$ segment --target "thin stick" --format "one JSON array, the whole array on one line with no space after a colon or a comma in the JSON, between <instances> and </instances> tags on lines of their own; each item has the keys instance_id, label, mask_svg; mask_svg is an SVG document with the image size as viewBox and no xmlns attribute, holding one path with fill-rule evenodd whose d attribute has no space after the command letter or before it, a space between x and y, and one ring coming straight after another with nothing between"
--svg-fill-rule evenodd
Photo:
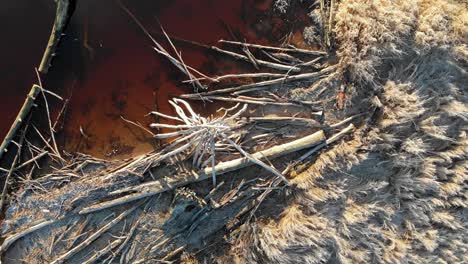
<instances>
[{"instance_id":1,"label":"thin stick","mask_svg":"<svg viewBox=\"0 0 468 264\"><path fill-rule=\"evenodd\" d=\"M337 123L333 124L328 127L332 128L337 128L341 126L350 122L356 118L365 114L367 113L359 113L361 114L357 114L349 117Z\"/></svg>"},{"instance_id":2,"label":"thin stick","mask_svg":"<svg viewBox=\"0 0 468 264\"><path fill-rule=\"evenodd\" d=\"M274 63L262 60L257 59L254 61L256 61L258 65L278 70L285 71L299 72L302 70L301 69L297 67ZM252 62L251 61L248 56L246 56L230 51L225 50L214 46L211 46L212 50L216 51L223 54L231 56L237 59L243 60L248 62Z\"/></svg>"},{"instance_id":3,"label":"thin stick","mask_svg":"<svg viewBox=\"0 0 468 264\"><path fill-rule=\"evenodd\" d=\"M249 47L244 46L243 49L242 49L245 54L251 62L256 69L259 70L259 67L258 62L254 55L252 54L248 48Z\"/></svg>"},{"instance_id":4,"label":"thin stick","mask_svg":"<svg viewBox=\"0 0 468 264\"><path fill-rule=\"evenodd\" d=\"M20 141L19 139L18 149L6 178L5 177L5 182L3 188L0 199L0 214L2 214L6 196L8 189L10 179L15 169L16 163L17 163L19 158L20 158L24 140L27 130L29 126L29 122L31 117L30 115L25 126L21 134Z\"/></svg>"},{"instance_id":5,"label":"thin stick","mask_svg":"<svg viewBox=\"0 0 468 264\"><path fill-rule=\"evenodd\" d=\"M333 71L337 68L337 64L323 69L321 71L312 73L305 73L271 80L250 84L233 87L225 88L207 92L201 93L190 94L186 94L179 96L182 98L188 98L193 99L201 96L214 95L235 92L249 89L250 88L258 88L262 87L265 89L272 85L279 84L291 81L305 80L310 79L316 78L329 73Z\"/></svg>"},{"instance_id":6,"label":"thin stick","mask_svg":"<svg viewBox=\"0 0 468 264\"><path fill-rule=\"evenodd\" d=\"M54 23L51 34L49 38L48 44L39 67L39 71L44 74L48 72L50 65L51 61L55 55L56 50L59 43L61 39L67 25L72 15L72 12L74 8L74 1L66 0L59 0L54 2L58 3L57 4L56 15Z\"/></svg>"},{"instance_id":7,"label":"thin stick","mask_svg":"<svg viewBox=\"0 0 468 264\"><path fill-rule=\"evenodd\" d=\"M57 116L55 121L53 125L53 130L56 131L56 127L58 124L60 119L65 112L69 102L69 99L66 99L58 115Z\"/></svg>"},{"instance_id":8,"label":"thin stick","mask_svg":"<svg viewBox=\"0 0 468 264\"><path fill-rule=\"evenodd\" d=\"M127 236L124 241L120 245L114 253L113 251L113 256L109 261L108 263L113 263L113 261L117 255L121 252L131 239L137 228L139 223L139 219L138 219L129 231Z\"/></svg>"},{"instance_id":9,"label":"thin stick","mask_svg":"<svg viewBox=\"0 0 468 264\"><path fill-rule=\"evenodd\" d=\"M282 77L286 76L284 74L276 73L249 73L245 74L228 74L211 78L207 80L215 82L219 82L226 79L248 78L267 78L278 77ZM208 79L206 78L203 77L194 79L195 80L206 80ZM192 82L193 80L186 80L182 83Z\"/></svg>"},{"instance_id":10,"label":"thin stick","mask_svg":"<svg viewBox=\"0 0 468 264\"><path fill-rule=\"evenodd\" d=\"M180 63L182 64L183 68L183 70L192 81L194 78L188 69L184 62L182 58L181 53L179 53L168 35L165 31L161 25L161 29L174 51L176 53ZM196 88L206 89L200 82L195 80L195 81L192 82L192 85L194 85L194 88L198 89Z\"/></svg>"},{"instance_id":11,"label":"thin stick","mask_svg":"<svg viewBox=\"0 0 468 264\"><path fill-rule=\"evenodd\" d=\"M122 120L128 123L138 127L142 129L153 136L153 137L157 135L155 134L140 124L126 119L122 116L120 116Z\"/></svg>"},{"instance_id":12,"label":"thin stick","mask_svg":"<svg viewBox=\"0 0 468 264\"><path fill-rule=\"evenodd\" d=\"M252 44L240 42L224 40L219 40L220 43L232 44L234 45L250 47L255 48L270 50L273 50L283 52L295 52L308 54L313 55L318 55L323 56L321 55L325 55L328 53L321 51L316 51L303 49L293 48L286 48L267 46L255 44Z\"/></svg>"},{"instance_id":13,"label":"thin stick","mask_svg":"<svg viewBox=\"0 0 468 264\"><path fill-rule=\"evenodd\" d=\"M263 101L257 100L256 98L240 97L232 97L212 96L207 96L203 97L191 97L187 99L193 100L197 100L212 101L210 100L219 101L233 102L249 104L262 105L270 105L289 106L300 106L299 104L291 103L286 102L286 103L281 102Z\"/></svg>"},{"instance_id":14,"label":"thin stick","mask_svg":"<svg viewBox=\"0 0 468 264\"><path fill-rule=\"evenodd\" d=\"M84 264L90 264L94 263L109 252L120 244L125 240L123 239L116 239L116 240L109 244L101 250L97 252L92 256L83 262L81 263Z\"/></svg>"},{"instance_id":15,"label":"thin stick","mask_svg":"<svg viewBox=\"0 0 468 264\"><path fill-rule=\"evenodd\" d=\"M180 70L185 74L187 74L190 79L192 73L188 72L188 68L189 69L200 75L204 77L209 78L209 77L201 73L195 69L182 63L168 53L154 38L144 26L128 8L119 0L118 1L118 2L120 6L130 17L138 26L153 43L155 45L154 49L160 54L164 56ZM166 33L166 37L168 37Z\"/></svg>"},{"instance_id":16,"label":"thin stick","mask_svg":"<svg viewBox=\"0 0 468 264\"><path fill-rule=\"evenodd\" d=\"M41 87L42 95L45 103L46 111L48 122L50 133L50 135L55 152L61 160L63 160L58 149L54 134L55 132L53 129L52 122L50 116L51 116L50 113L48 102L44 92L44 89L42 89L42 84L40 76L38 71L36 68L36 71L39 83Z\"/></svg>"},{"instance_id":17,"label":"thin stick","mask_svg":"<svg viewBox=\"0 0 468 264\"><path fill-rule=\"evenodd\" d=\"M257 164L278 177L284 181L287 185L289 185L289 181L278 171L273 167L271 167L266 164L260 160L254 157L245 151L233 141L223 134L222 135L226 141L227 141L233 146L243 155L251 162Z\"/></svg>"},{"instance_id":18,"label":"thin stick","mask_svg":"<svg viewBox=\"0 0 468 264\"><path fill-rule=\"evenodd\" d=\"M83 249L88 246L97 239L103 234L122 220L127 216L134 211L140 206L144 203L143 202L139 202L131 208L125 211L101 228L94 233L85 240L72 249L61 256L52 262L50 263L53 264L58 264L63 263L68 260Z\"/></svg>"},{"instance_id":19,"label":"thin stick","mask_svg":"<svg viewBox=\"0 0 468 264\"><path fill-rule=\"evenodd\" d=\"M298 122L303 124L304 125L314 127L322 127L322 125L317 121L313 119L306 118L288 117L279 117L275 116L273 117L249 117L249 120L257 122L281 122L294 123Z\"/></svg>"},{"instance_id":20,"label":"thin stick","mask_svg":"<svg viewBox=\"0 0 468 264\"><path fill-rule=\"evenodd\" d=\"M34 157L23 163L15 168L15 170L21 169L22 168L33 162L35 162L39 159L48 154L50 153L47 151L43 151L45 152L42 152Z\"/></svg>"},{"instance_id":21,"label":"thin stick","mask_svg":"<svg viewBox=\"0 0 468 264\"><path fill-rule=\"evenodd\" d=\"M36 132L45 144L53 153L54 156L58 157L64 161L55 151L56 151L48 142L43 136L37 128L37 127L33 125L32 127L33 127Z\"/></svg>"},{"instance_id":22,"label":"thin stick","mask_svg":"<svg viewBox=\"0 0 468 264\"><path fill-rule=\"evenodd\" d=\"M301 156L297 161L298 162L300 162L304 160L308 157L316 152L320 149L324 147L333 143L341 138L348 133L354 130L355 128L356 127L352 124L351 124L338 133L334 135L323 143L317 146L311 150Z\"/></svg>"}]
</instances>

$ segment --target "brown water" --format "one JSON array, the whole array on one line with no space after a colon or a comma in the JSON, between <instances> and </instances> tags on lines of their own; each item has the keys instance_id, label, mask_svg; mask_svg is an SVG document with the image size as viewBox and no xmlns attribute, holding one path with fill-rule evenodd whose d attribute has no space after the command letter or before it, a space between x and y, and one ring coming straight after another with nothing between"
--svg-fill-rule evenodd
<instances>
[{"instance_id":1,"label":"brown water","mask_svg":"<svg viewBox=\"0 0 468 264\"><path fill-rule=\"evenodd\" d=\"M44 79L46 88L70 99L67 109L59 142L69 152L77 151L108 158L123 158L151 150L158 145L147 133L122 121L120 116L147 126L153 119L144 115L155 109L164 113L173 114L167 101L175 95L192 92L192 86L181 84L185 77L177 69L153 51L149 40L124 12L114 0L80 0L64 39L58 51L59 57L53 61L53 67ZM124 3L143 23L151 32L160 32L158 21L170 35L204 44L217 45L218 39L231 39L266 44L279 44L288 32L294 31L294 44L301 46L303 41L294 25L303 23L307 7L297 7L301 12L295 12L293 19L286 23L271 9L271 0L176 0L172 1L132 0ZM1 41L0 82L1 91L0 114L0 138L6 134L35 78L34 67L39 63L48 38L55 11L51 0L4 0L0 9L0 21L4 26L2 36L10 36L9 41ZM196 46L180 42L175 42L186 63L210 75L215 75L253 70L247 65ZM206 114L212 112L214 107L198 103L197 110ZM55 117L61 107L61 103L52 103ZM169 47L162 37L154 35L169 51Z\"/></svg>"}]
</instances>

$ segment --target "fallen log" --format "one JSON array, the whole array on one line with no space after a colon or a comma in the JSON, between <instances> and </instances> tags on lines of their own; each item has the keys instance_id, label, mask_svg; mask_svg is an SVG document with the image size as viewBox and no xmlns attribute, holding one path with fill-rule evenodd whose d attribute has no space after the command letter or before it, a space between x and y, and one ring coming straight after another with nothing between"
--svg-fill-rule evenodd
<instances>
[{"instance_id":1,"label":"fallen log","mask_svg":"<svg viewBox=\"0 0 468 264\"><path fill-rule=\"evenodd\" d=\"M161 180L148 182L137 186L120 190L110 193L110 195L114 195L127 192L138 191L138 193L128 195L112 200L93 205L82 209L79 213L82 214L86 214L138 200L148 197L192 183L210 179L212 175L213 170L216 171L217 175L223 174L255 164L248 159L248 158L244 157L220 163L214 167L209 167L204 169L199 173L194 173L176 178L170 178L165 181ZM273 147L262 151L257 152L251 155L253 157L260 160L267 159L271 159L295 152L321 144L326 140L324 133L322 130L318 131L318 132L291 142Z\"/></svg>"}]
</instances>

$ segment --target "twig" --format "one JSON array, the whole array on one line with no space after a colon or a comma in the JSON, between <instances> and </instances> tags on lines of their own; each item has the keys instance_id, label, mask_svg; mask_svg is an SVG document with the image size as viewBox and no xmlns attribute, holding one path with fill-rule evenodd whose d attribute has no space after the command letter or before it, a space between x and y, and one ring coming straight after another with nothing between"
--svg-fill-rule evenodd
<instances>
[{"instance_id":1,"label":"twig","mask_svg":"<svg viewBox=\"0 0 468 264\"><path fill-rule=\"evenodd\" d=\"M35 225L28 228L16 234L10 236L4 240L2 245L0 248L0 252L5 252L13 243L22 238L38 230L51 225L60 221L64 218L60 218L58 219L47 220Z\"/></svg>"},{"instance_id":2,"label":"twig","mask_svg":"<svg viewBox=\"0 0 468 264\"><path fill-rule=\"evenodd\" d=\"M47 151L43 151L45 152L42 152L34 157L23 163L15 168L15 170L21 169L22 168L33 162L35 162L39 159L48 154L50 153Z\"/></svg>"},{"instance_id":3,"label":"twig","mask_svg":"<svg viewBox=\"0 0 468 264\"><path fill-rule=\"evenodd\" d=\"M278 171L273 167L269 166L257 158L244 151L243 149L230 139L226 136L223 134L221 134L227 142L228 142L232 145L243 155L251 162L260 166L275 175L281 179L288 185L289 185L289 183L287 179ZM265 156L262 157L265 158Z\"/></svg>"},{"instance_id":4,"label":"twig","mask_svg":"<svg viewBox=\"0 0 468 264\"><path fill-rule=\"evenodd\" d=\"M244 46L242 49L244 53L248 58L254 67L258 70L260 69L256 58L255 57L250 51L248 48L249 47Z\"/></svg>"},{"instance_id":5,"label":"twig","mask_svg":"<svg viewBox=\"0 0 468 264\"><path fill-rule=\"evenodd\" d=\"M290 76L286 76L286 77L250 84L233 87L225 88L207 92L201 93L190 94L186 94L179 96L182 98L187 98L191 99L198 98L205 96L236 92L242 93L250 88L255 88L256 90L261 89L268 89L268 86L285 83L286 82L304 80L309 80L329 73L333 71L337 68L337 64L323 69L321 71L312 73L306 73Z\"/></svg>"},{"instance_id":6,"label":"twig","mask_svg":"<svg viewBox=\"0 0 468 264\"><path fill-rule=\"evenodd\" d=\"M191 67L184 64L183 61L179 61L168 53L154 38L150 33L136 17L120 0L117 0L120 6L130 17L153 43L156 46L154 47L155 51L164 56L174 65L182 72L187 75L192 80L192 75L189 70L191 70L200 75L204 77L209 78L209 77L203 74ZM199 83L200 82L195 81L195 87L200 87L204 89L206 88ZM170 40L168 35L163 31L164 34L168 40L170 42L171 46L175 48ZM178 57L180 58L180 54L176 51Z\"/></svg>"},{"instance_id":7,"label":"twig","mask_svg":"<svg viewBox=\"0 0 468 264\"><path fill-rule=\"evenodd\" d=\"M58 124L60 119L65 112L67 108L69 101L69 99L66 99L58 115L57 116L55 121L52 127L54 131L58 131L56 129L56 127Z\"/></svg>"},{"instance_id":8,"label":"twig","mask_svg":"<svg viewBox=\"0 0 468 264\"><path fill-rule=\"evenodd\" d=\"M300 162L304 160L308 157L316 152L320 149L326 146L331 144L340 139L345 135L355 129L355 125L351 124L345 128L338 133L334 135L323 143L317 146L311 150L301 156L297 161L298 162Z\"/></svg>"},{"instance_id":9,"label":"twig","mask_svg":"<svg viewBox=\"0 0 468 264\"><path fill-rule=\"evenodd\" d=\"M245 96L241 97L232 97L212 96L207 96L203 97L193 97L187 99L193 100L214 101L222 101L240 103L259 105L268 105L289 106L300 106L299 104L286 102L264 101L259 100L256 98L252 97L250 98Z\"/></svg>"},{"instance_id":10,"label":"twig","mask_svg":"<svg viewBox=\"0 0 468 264\"><path fill-rule=\"evenodd\" d=\"M58 153L56 153L56 150L47 142L49 141L45 139L36 126L32 125L34 126L32 126L36 132L45 144L53 153L53 155L57 157L63 161L66 161L62 159Z\"/></svg>"},{"instance_id":11,"label":"twig","mask_svg":"<svg viewBox=\"0 0 468 264\"><path fill-rule=\"evenodd\" d=\"M220 43L224 43L236 45L262 49L279 51L282 52L295 52L307 54L312 55L316 55L320 56L325 55L328 53L321 51L316 51L303 49L293 48L286 48L267 46L255 44L252 44L240 42L224 40L219 40Z\"/></svg>"},{"instance_id":12,"label":"twig","mask_svg":"<svg viewBox=\"0 0 468 264\"><path fill-rule=\"evenodd\" d=\"M328 127L332 128L337 128L352 121L353 120L358 117L365 115L367 113L359 113L361 114L357 114L349 117L337 123L333 124Z\"/></svg>"}]
</instances>

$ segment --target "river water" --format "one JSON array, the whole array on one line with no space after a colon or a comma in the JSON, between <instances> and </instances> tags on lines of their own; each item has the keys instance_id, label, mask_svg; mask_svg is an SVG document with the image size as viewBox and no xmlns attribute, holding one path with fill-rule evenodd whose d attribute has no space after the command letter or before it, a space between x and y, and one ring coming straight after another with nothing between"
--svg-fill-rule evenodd
<instances>
[{"instance_id":1,"label":"river water","mask_svg":"<svg viewBox=\"0 0 468 264\"><path fill-rule=\"evenodd\" d=\"M81 152L104 158L124 158L157 148L158 143L143 131L123 121L121 116L146 126L155 121L147 113L156 109L164 113L174 114L167 101L174 96L194 91L192 86L180 83L186 78L176 68L154 52L148 39L123 10L115 0L78 0L77 8L49 72L43 79L44 87L69 100L63 119L60 123L59 145L69 152ZM218 45L218 39L224 39L276 45L280 44L290 31L293 43L298 46L303 45L300 25L306 20L307 6L298 6L293 15L279 15L272 7L272 0L175 0L171 1L133 0L123 2L169 51L170 47L161 35L160 23L169 35L209 45ZM0 64L0 139L6 134L32 84L37 82L34 69L39 63L48 39L55 13L55 8L51 0L4 0L0 9L0 21L2 25L2 36L9 36L0 42L1 59ZM197 46L174 40L186 63L209 75L217 75L255 70L248 65ZM63 103L51 97L52 119L59 113ZM214 106L196 102L195 108L205 114L213 113Z\"/></svg>"}]
</instances>

